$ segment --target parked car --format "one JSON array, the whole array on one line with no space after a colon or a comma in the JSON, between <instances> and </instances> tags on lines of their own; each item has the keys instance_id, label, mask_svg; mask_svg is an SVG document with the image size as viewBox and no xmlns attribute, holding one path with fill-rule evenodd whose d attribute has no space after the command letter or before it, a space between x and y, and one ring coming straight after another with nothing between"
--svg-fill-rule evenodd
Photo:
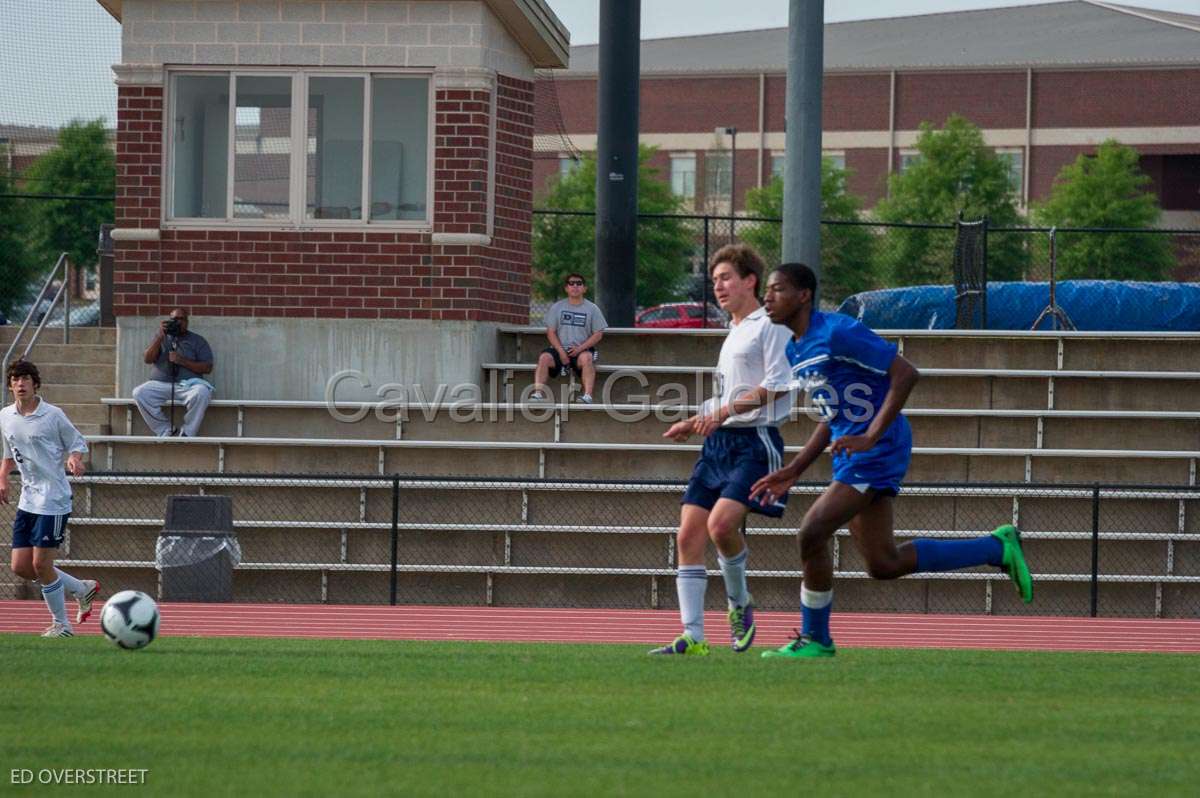
<instances>
[{"instance_id":1,"label":"parked car","mask_svg":"<svg viewBox=\"0 0 1200 798\"><path fill-rule=\"evenodd\" d=\"M684 303L668 303L645 309L635 317L635 328L724 328L728 325L726 316L714 302L708 305L707 324L705 322L705 304L698 302L688 302Z\"/></svg>"}]
</instances>

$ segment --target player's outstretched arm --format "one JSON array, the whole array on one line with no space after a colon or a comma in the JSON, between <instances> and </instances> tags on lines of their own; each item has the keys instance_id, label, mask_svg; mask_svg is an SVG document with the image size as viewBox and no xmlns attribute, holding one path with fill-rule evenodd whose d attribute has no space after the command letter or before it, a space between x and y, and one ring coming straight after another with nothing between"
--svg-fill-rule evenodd
<instances>
[{"instance_id":1,"label":"player's outstretched arm","mask_svg":"<svg viewBox=\"0 0 1200 798\"><path fill-rule=\"evenodd\" d=\"M878 412L871 422L866 432L860 435L843 436L833 443L831 453L836 454L866 451L873 447L899 414L905 405L920 376L916 367L902 356L897 354L888 370L890 387Z\"/></svg>"},{"instance_id":2,"label":"player's outstretched arm","mask_svg":"<svg viewBox=\"0 0 1200 798\"><path fill-rule=\"evenodd\" d=\"M829 444L831 437L831 432L828 424L822 421L816 428L803 448L790 463L760 479L751 488L750 499L770 503L785 494L804 472L820 455Z\"/></svg>"}]
</instances>

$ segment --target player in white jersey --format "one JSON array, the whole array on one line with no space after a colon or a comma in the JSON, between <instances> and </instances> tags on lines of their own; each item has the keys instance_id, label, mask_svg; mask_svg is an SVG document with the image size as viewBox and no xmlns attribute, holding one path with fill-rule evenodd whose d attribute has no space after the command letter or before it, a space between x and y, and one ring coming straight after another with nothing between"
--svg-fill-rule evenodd
<instances>
[{"instance_id":1,"label":"player in white jersey","mask_svg":"<svg viewBox=\"0 0 1200 798\"><path fill-rule=\"evenodd\" d=\"M705 438L702 453L695 466L682 502L681 520L677 538L677 589L684 632L672 642L649 653L703 655L710 653L704 636L703 613L706 589L705 549L709 538L714 542L726 590L733 651L744 652L751 646L756 631L753 600L746 585L747 546L740 530L748 512L779 518L785 509L786 495L764 504L750 498L751 485L782 465L783 443L777 427L788 419L792 406L791 373L786 354L790 334L787 328L773 324L758 300L765 264L748 245L728 245L713 255L710 271L718 304L732 317L731 329L723 344L714 381L714 397L706 402L697 415L673 425L663 436L682 442L695 433Z\"/></svg>"},{"instance_id":2,"label":"player in white jersey","mask_svg":"<svg viewBox=\"0 0 1200 798\"><path fill-rule=\"evenodd\" d=\"M84 474L82 456L88 450L85 440L60 409L38 396L41 381L36 365L20 359L9 367L6 378L15 403L0 410L0 433L3 439L3 460L0 464L0 502L9 503L9 477L14 467L20 471L22 487L16 516L14 520L11 567L18 576L39 582L53 621L42 637L70 637L74 633L66 613L64 591L73 594L79 603L75 622L80 623L88 619L100 584L94 580L80 580L54 567L54 560L63 538L72 508L72 492L63 467L75 477Z\"/></svg>"}]
</instances>

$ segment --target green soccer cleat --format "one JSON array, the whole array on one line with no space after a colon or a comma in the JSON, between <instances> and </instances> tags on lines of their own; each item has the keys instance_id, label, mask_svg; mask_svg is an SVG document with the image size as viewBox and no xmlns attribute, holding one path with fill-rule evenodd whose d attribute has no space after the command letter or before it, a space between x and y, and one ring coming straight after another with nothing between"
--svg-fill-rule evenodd
<instances>
[{"instance_id":1,"label":"green soccer cleat","mask_svg":"<svg viewBox=\"0 0 1200 798\"><path fill-rule=\"evenodd\" d=\"M836 655L836 648L832 641L827 645L816 641L805 635L800 634L798 630L796 636L783 646L777 649L763 652L761 657L766 658L782 657L787 658L811 658L832 657Z\"/></svg>"},{"instance_id":2,"label":"green soccer cleat","mask_svg":"<svg viewBox=\"0 0 1200 798\"><path fill-rule=\"evenodd\" d=\"M1020 534L1016 527L1012 525L1003 525L990 534L1000 540L1003 546L1003 556L1001 569L1010 577L1024 603L1030 603L1033 598L1033 588L1031 575L1023 554L1021 543Z\"/></svg>"},{"instance_id":3,"label":"green soccer cleat","mask_svg":"<svg viewBox=\"0 0 1200 798\"><path fill-rule=\"evenodd\" d=\"M756 633L756 624L754 618L754 607L752 596L744 607L731 607L728 612L728 618L731 630L732 650L737 653L743 653L751 647Z\"/></svg>"},{"instance_id":4,"label":"green soccer cleat","mask_svg":"<svg viewBox=\"0 0 1200 798\"><path fill-rule=\"evenodd\" d=\"M707 641L696 641L687 634L682 634L669 644L649 651L649 655L677 655L708 656L710 652Z\"/></svg>"}]
</instances>

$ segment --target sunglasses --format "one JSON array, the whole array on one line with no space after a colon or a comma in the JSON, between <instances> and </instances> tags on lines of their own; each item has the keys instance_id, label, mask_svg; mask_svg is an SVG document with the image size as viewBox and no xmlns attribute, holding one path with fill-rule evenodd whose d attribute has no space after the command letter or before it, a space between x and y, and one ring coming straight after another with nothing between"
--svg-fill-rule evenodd
<instances>
[{"instance_id":1,"label":"sunglasses","mask_svg":"<svg viewBox=\"0 0 1200 798\"><path fill-rule=\"evenodd\" d=\"M581 286L585 284L583 281L577 280L571 280L566 283L569 286Z\"/></svg>"}]
</instances>

